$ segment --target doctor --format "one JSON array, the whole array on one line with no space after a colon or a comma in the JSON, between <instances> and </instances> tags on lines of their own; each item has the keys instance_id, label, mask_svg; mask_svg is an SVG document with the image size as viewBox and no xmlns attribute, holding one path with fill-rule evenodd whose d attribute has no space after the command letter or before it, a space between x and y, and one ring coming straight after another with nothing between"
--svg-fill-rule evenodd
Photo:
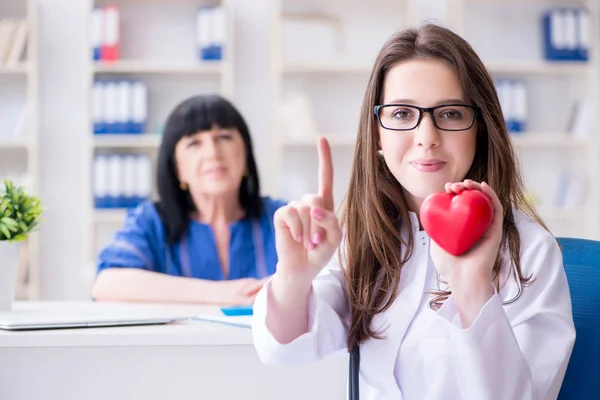
<instances>
[{"instance_id":1,"label":"doctor","mask_svg":"<svg viewBox=\"0 0 600 400\"><path fill-rule=\"evenodd\" d=\"M349 189L341 226L333 213L333 172L329 147L325 139L319 142L320 193L291 203L275 212L276 244L279 257L278 270L260 291L254 305L253 333L256 350L266 364L289 364L311 362L360 347L360 400L404 399L409 400L521 400L557 398L575 339L569 290L557 242L525 200L524 190L494 85L481 61L465 40L440 26L426 25L418 30L399 31L385 43L375 62L363 105ZM479 242L468 252L455 258L437 246L420 227L419 208L426 196L437 191L459 192L465 189L481 190L494 201L494 221Z\"/></svg>"},{"instance_id":2,"label":"doctor","mask_svg":"<svg viewBox=\"0 0 600 400\"><path fill-rule=\"evenodd\" d=\"M273 218L275 211L286 203L267 197L260 197L259 179L249 130L242 116L230 102L217 95L205 95L188 98L173 110L167 121L158 157L158 202L144 202L129 214L122 229L115 234L112 241L99 254L97 265L98 273L91 293L96 300L195 303L230 305L251 304L266 278L274 273L278 261L275 246Z\"/></svg>"}]
</instances>

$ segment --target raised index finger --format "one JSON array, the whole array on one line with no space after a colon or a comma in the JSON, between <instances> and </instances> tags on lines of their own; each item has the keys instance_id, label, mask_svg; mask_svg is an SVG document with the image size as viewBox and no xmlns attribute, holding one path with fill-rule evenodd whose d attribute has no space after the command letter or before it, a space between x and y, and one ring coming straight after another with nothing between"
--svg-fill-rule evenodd
<instances>
[{"instance_id":1,"label":"raised index finger","mask_svg":"<svg viewBox=\"0 0 600 400\"><path fill-rule=\"evenodd\" d=\"M318 194L323 198L325 210L333 211L334 207L333 188L333 166L330 147L326 138L320 136L318 144L319 167L318 188Z\"/></svg>"}]
</instances>

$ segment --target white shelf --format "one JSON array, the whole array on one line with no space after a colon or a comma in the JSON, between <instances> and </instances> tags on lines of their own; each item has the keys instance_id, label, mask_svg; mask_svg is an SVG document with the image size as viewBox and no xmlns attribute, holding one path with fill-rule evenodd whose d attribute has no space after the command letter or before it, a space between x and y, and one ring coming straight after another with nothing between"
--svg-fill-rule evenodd
<instances>
[{"instance_id":1,"label":"white shelf","mask_svg":"<svg viewBox=\"0 0 600 400\"><path fill-rule=\"evenodd\" d=\"M484 62L488 70L493 74L543 74L570 75L587 74L593 71L593 66L591 63L581 62L550 62L542 61L536 62L515 61L511 62Z\"/></svg>"},{"instance_id":2,"label":"white shelf","mask_svg":"<svg viewBox=\"0 0 600 400\"><path fill-rule=\"evenodd\" d=\"M12 75L17 74L27 74L29 71L29 65L26 63L21 63L15 66L3 66L5 65L0 66L0 75L6 75L8 74Z\"/></svg>"},{"instance_id":3,"label":"white shelf","mask_svg":"<svg viewBox=\"0 0 600 400\"><path fill-rule=\"evenodd\" d=\"M112 62L95 62L93 68L94 73L129 73L158 74L220 74L226 67L226 63L218 61L212 62L182 63L175 63L156 61L132 60L123 60Z\"/></svg>"},{"instance_id":4,"label":"white shelf","mask_svg":"<svg viewBox=\"0 0 600 400\"><path fill-rule=\"evenodd\" d=\"M154 149L159 147L162 136L157 134L96 134L93 139L93 146L96 148L124 148L128 149L132 148L137 149Z\"/></svg>"},{"instance_id":5,"label":"white shelf","mask_svg":"<svg viewBox=\"0 0 600 400\"><path fill-rule=\"evenodd\" d=\"M324 136L328 141L330 145L335 146L354 146L356 141L355 137L349 135L339 134L323 134L319 135L309 135L305 137L299 138L284 138L282 144L287 147L309 147L313 146L316 148L319 136Z\"/></svg>"},{"instance_id":6,"label":"white shelf","mask_svg":"<svg viewBox=\"0 0 600 400\"><path fill-rule=\"evenodd\" d=\"M5 149L12 149L10 150L18 149L22 149L26 150L29 149L30 145L30 141L26 139L22 138L0 138L0 150Z\"/></svg>"},{"instance_id":7,"label":"white shelf","mask_svg":"<svg viewBox=\"0 0 600 400\"><path fill-rule=\"evenodd\" d=\"M97 222L109 223L114 222L118 223L123 222L126 216L127 209L123 208L107 208L105 209L94 209L94 220Z\"/></svg>"},{"instance_id":8,"label":"white shelf","mask_svg":"<svg viewBox=\"0 0 600 400\"><path fill-rule=\"evenodd\" d=\"M522 133L524 134L515 133L510 135L513 143L516 147L581 147L590 145L591 141L591 138L583 138L573 137L566 134L554 133Z\"/></svg>"},{"instance_id":9,"label":"white shelf","mask_svg":"<svg viewBox=\"0 0 600 400\"><path fill-rule=\"evenodd\" d=\"M283 73L350 73L369 74L372 69L372 63L341 62L327 62L309 61L305 62L297 61L292 62L283 62Z\"/></svg>"},{"instance_id":10,"label":"white shelf","mask_svg":"<svg viewBox=\"0 0 600 400\"><path fill-rule=\"evenodd\" d=\"M94 223L111 224L121 224L125 221L126 213L127 209L94 209Z\"/></svg>"}]
</instances>

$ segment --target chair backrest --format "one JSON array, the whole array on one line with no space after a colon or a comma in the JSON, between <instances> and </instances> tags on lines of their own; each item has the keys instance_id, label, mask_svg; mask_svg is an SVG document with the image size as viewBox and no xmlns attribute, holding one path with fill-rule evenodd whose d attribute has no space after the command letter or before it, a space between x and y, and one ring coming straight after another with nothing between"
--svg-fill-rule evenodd
<instances>
[{"instance_id":1,"label":"chair backrest","mask_svg":"<svg viewBox=\"0 0 600 400\"><path fill-rule=\"evenodd\" d=\"M571 238L557 238L562 248L563 260L572 299L573 317L577 335L573 351L559 396L558 400L577 399L596 399L600 397L600 376L598 372L598 363L600 359L600 341L598 336L600 332L600 242L591 240Z\"/></svg>"}]
</instances>

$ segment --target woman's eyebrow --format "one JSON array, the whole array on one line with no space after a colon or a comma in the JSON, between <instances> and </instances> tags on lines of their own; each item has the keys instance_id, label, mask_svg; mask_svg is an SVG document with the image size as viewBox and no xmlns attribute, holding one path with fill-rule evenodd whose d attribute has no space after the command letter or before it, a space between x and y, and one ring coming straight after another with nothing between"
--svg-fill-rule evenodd
<instances>
[{"instance_id":1,"label":"woman's eyebrow","mask_svg":"<svg viewBox=\"0 0 600 400\"><path fill-rule=\"evenodd\" d=\"M460 98L446 98L448 99L443 99L438 101L434 103L434 105L449 104L465 104L465 100ZM413 99L395 99L384 103L387 104L415 104L415 106L418 102Z\"/></svg>"}]
</instances>

